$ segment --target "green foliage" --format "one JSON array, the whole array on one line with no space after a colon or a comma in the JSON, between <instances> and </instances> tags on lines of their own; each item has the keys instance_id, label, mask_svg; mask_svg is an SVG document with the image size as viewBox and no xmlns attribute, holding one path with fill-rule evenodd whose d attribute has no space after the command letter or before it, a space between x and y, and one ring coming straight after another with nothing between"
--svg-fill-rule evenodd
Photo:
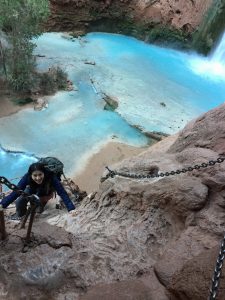
<instances>
[{"instance_id":1,"label":"green foliage","mask_svg":"<svg viewBox=\"0 0 225 300\"><path fill-rule=\"evenodd\" d=\"M49 12L48 0L0 0L0 29L6 33L8 42L8 50L5 56L5 61L8 77L7 79L12 88L17 91L24 91L32 88L33 80L33 73L35 65L35 61L32 54L35 46L31 39L39 36L42 32L41 24L46 20Z\"/></svg>"},{"instance_id":2,"label":"green foliage","mask_svg":"<svg viewBox=\"0 0 225 300\"><path fill-rule=\"evenodd\" d=\"M0 27L4 29L7 33L11 32L11 38L13 34L18 34L24 38L29 39L36 37L42 33L41 29L40 24L45 21L48 16L49 12L49 5L47 0L0 0Z\"/></svg>"},{"instance_id":3,"label":"green foliage","mask_svg":"<svg viewBox=\"0 0 225 300\"><path fill-rule=\"evenodd\" d=\"M39 88L43 94L51 94L57 91L58 90L65 90L67 87L67 74L59 67L52 67L48 72L42 73L39 74L39 82L38 84Z\"/></svg>"},{"instance_id":4,"label":"green foliage","mask_svg":"<svg viewBox=\"0 0 225 300\"><path fill-rule=\"evenodd\" d=\"M47 73L43 73L39 74L39 89L40 89L42 93L47 95L53 93L57 91L57 85L54 78L53 78L52 74L45 72Z\"/></svg>"},{"instance_id":5,"label":"green foliage","mask_svg":"<svg viewBox=\"0 0 225 300\"><path fill-rule=\"evenodd\" d=\"M122 22L119 25L119 31L120 31L124 34L129 35L135 33L135 32L137 28L134 23L131 19L128 18L120 21Z\"/></svg>"},{"instance_id":6,"label":"green foliage","mask_svg":"<svg viewBox=\"0 0 225 300\"><path fill-rule=\"evenodd\" d=\"M188 34L186 34L181 31L177 29L171 28L167 26L160 25L155 27L150 30L147 36L148 42L156 42L166 44L185 44L188 38Z\"/></svg>"},{"instance_id":7,"label":"green foliage","mask_svg":"<svg viewBox=\"0 0 225 300\"><path fill-rule=\"evenodd\" d=\"M149 23L141 22L134 24L133 20L128 19L123 22L122 30L120 31L125 32L123 31L128 32L133 36L137 38L145 40L146 42L159 44L164 45L168 45L172 47L185 48L189 48L188 41L189 43L190 38L190 34L181 30L168 26L170 25L165 25L153 23Z\"/></svg>"},{"instance_id":8,"label":"green foliage","mask_svg":"<svg viewBox=\"0 0 225 300\"><path fill-rule=\"evenodd\" d=\"M67 73L63 71L60 67L57 67L55 70L55 79L57 84L57 88L61 90L65 90L67 87L67 77L68 79Z\"/></svg>"}]
</instances>

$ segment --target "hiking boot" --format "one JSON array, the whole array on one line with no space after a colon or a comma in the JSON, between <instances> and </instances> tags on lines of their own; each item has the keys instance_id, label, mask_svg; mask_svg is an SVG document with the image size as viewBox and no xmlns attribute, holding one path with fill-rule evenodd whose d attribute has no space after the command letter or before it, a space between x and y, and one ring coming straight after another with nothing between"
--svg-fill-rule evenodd
<instances>
[{"instance_id":1,"label":"hiking boot","mask_svg":"<svg viewBox=\"0 0 225 300\"><path fill-rule=\"evenodd\" d=\"M12 221L22 221L20 220L24 217L23 216L19 216L17 215L19 214L15 213L8 218Z\"/></svg>"}]
</instances>

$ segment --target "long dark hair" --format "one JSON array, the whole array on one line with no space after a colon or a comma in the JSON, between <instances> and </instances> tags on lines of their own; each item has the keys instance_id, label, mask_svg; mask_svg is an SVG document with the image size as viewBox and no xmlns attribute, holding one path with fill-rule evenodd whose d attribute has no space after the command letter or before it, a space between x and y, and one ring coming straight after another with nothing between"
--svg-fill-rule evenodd
<instances>
[{"instance_id":1,"label":"long dark hair","mask_svg":"<svg viewBox=\"0 0 225 300\"><path fill-rule=\"evenodd\" d=\"M41 188L42 193L47 195L48 194L51 192L52 188L52 184L54 173L53 173L46 169L44 165L41 163L37 163L39 162L31 164L28 170L28 182L32 192L34 192L38 189L39 191ZM32 173L35 171L39 171L43 173L44 173L44 178L41 184L40 185L35 182L32 178Z\"/></svg>"}]
</instances>

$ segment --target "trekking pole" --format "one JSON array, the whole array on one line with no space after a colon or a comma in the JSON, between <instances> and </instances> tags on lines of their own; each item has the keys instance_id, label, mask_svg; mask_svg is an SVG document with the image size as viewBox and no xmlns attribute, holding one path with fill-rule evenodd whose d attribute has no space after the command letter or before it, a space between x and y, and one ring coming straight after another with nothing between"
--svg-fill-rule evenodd
<instances>
[{"instance_id":1,"label":"trekking pole","mask_svg":"<svg viewBox=\"0 0 225 300\"><path fill-rule=\"evenodd\" d=\"M0 205L0 226L1 240L7 239L6 238L7 234L6 233L5 226L4 211L2 205Z\"/></svg>"},{"instance_id":2,"label":"trekking pole","mask_svg":"<svg viewBox=\"0 0 225 300\"><path fill-rule=\"evenodd\" d=\"M6 235L5 224L4 211L2 206L0 203L0 228L1 240L4 240L5 239L7 234ZM2 184L0 184L0 201L4 196L2 186Z\"/></svg>"},{"instance_id":3,"label":"trekking pole","mask_svg":"<svg viewBox=\"0 0 225 300\"><path fill-rule=\"evenodd\" d=\"M27 232L26 239L25 238L26 243L29 243L30 239L31 231L35 215L37 206L35 203L31 203L30 216L28 228Z\"/></svg>"},{"instance_id":4,"label":"trekking pole","mask_svg":"<svg viewBox=\"0 0 225 300\"><path fill-rule=\"evenodd\" d=\"M0 184L0 201L5 197L5 193L3 191L3 187L1 183Z\"/></svg>"},{"instance_id":5,"label":"trekking pole","mask_svg":"<svg viewBox=\"0 0 225 300\"><path fill-rule=\"evenodd\" d=\"M25 228L25 225L30 214L31 210L31 208L29 207L23 220L21 224L21 228L20 226L21 229Z\"/></svg>"}]
</instances>

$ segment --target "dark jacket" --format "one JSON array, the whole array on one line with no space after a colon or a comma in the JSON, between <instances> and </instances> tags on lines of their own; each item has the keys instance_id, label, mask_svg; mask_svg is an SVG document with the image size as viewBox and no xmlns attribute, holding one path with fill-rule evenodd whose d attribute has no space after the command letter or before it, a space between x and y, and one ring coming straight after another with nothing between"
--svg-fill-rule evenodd
<instances>
[{"instance_id":1,"label":"dark jacket","mask_svg":"<svg viewBox=\"0 0 225 300\"><path fill-rule=\"evenodd\" d=\"M74 204L73 204L64 188L61 183L56 176L54 176L52 182L52 186L53 188L61 198L66 206L68 211L74 210L75 208ZM4 208L5 208L10 204L17 199L19 195L18 194L17 192L13 191L13 192L4 198L1 203L3 207ZM20 188L18 189L24 190L29 183L29 177L28 173L26 173L19 182L17 186ZM38 195L41 196L45 196L43 195Z\"/></svg>"}]
</instances>

